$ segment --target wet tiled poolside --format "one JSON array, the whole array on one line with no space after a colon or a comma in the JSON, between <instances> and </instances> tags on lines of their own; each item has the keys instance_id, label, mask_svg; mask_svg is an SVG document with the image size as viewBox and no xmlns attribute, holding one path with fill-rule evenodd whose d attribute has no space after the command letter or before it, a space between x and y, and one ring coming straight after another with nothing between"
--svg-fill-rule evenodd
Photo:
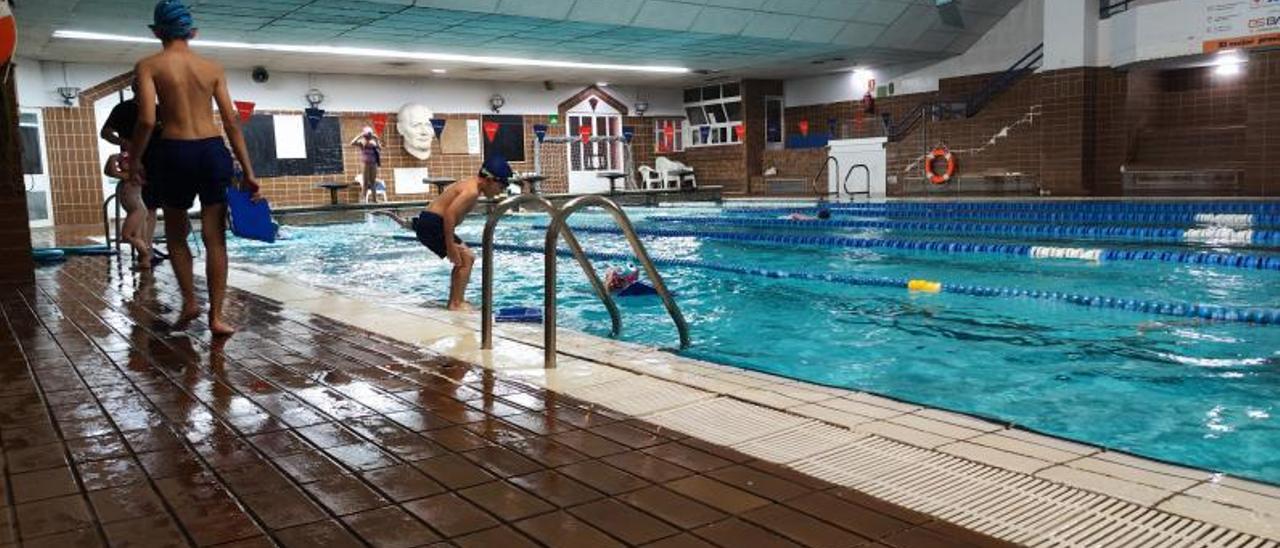
<instances>
[{"instance_id":1,"label":"wet tiled poolside","mask_svg":"<svg viewBox=\"0 0 1280 548\"><path fill-rule=\"evenodd\" d=\"M776 465L541 388L498 378L484 368L434 354L233 289L227 311L242 332L227 340L210 341L203 325L175 326L178 292L166 269L152 277L121 273L113 260L83 258L40 272L37 286L0 289L0 438L4 479L0 486L0 546L164 546L168 545L287 546L723 546L986 546L998 542Z\"/></svg>"}]
</instances>

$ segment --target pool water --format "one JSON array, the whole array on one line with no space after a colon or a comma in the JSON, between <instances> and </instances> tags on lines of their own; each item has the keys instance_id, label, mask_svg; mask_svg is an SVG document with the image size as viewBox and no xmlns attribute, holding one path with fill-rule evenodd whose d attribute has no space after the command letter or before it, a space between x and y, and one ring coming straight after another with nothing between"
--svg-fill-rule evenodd
<instances>
[{"instance_id":1,"label":"pool water","mask_svg":"<svg viewBox=\"0 0 1280 548\"><path fill-rule=\"evenodd\" d=\"M693 346L680 354L831 386L868 391L911 402L988 417L1059 436L1159 459L1280 484L1280 326L1179 318L1037 300L907 292L903 289L730 274L680 265L661 269L690 324ZM1280 307L1280 272L1154 262L1096 263L890 250L807 247L676 237L645 237L652 256L795 271L903 278L1107 296L1250 307ZM393 239L400 229L386 219L369 217L362 222L317 226L287 226L290 238L271 245L235 240L231 247L233 264L359 295L384 294L403 304L445 301L449 265L415 242ZM608 336L609 318L571 258L560 259L560 326ZM543 260L540 253L497 252L497 306L541 306ZM656 296L618 299L625 320L621 339L665 347L677 345L676 331ZM497 242L541 246L545 215L515 215L500 224ZM721 214L709 208L640 208L629 210L638 227L666 226L644 220L650 216L704 216ZM587 251L629 252L621 235L579 233ZM484 218L472 216L458 231L463 240L478 241ZM606 217L585 212L574 216L573 225L605 224ZM886 236L883 232L854 229L835 233L855 237ZM479 303L479 265L467 298ZM779 232L775 229L728 227L724 230Z\"/></svg>"}]
</instances>

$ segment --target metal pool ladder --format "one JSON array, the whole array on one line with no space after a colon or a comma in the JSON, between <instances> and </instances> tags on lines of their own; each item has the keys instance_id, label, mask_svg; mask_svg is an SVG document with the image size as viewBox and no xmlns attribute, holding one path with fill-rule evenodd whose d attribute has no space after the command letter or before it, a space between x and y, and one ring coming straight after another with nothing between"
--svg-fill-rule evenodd
<instances>
[{"instance_id":1,"label":"metal pool ladder","mask_svg":"<svg viewBox=\"0 0 1280 548\"><path fill-rule=\"evenodd\" d=\"M521 195L502 201L491 211L483 232L482 297L482 349L493 349L493 309L494 303L493 280L494 275L493 252L494 232L499 221L505 213L523 204L537 205L549 213L551 220L547 229L544 251L545 270L544 287L544 368L556 368L557 284L557 245L561 234L597 294L609 312L612 320L612 335L617 336L621 330L620 314L616 305L567 223L568 219L574 212L589 206L599 206L609 212L621 229L677 327L682 349L690 345L688 326L680 310L644 247L625 212L613 201L598 195L589 195L576 198L557 208L546 199L535 195Z\"/></svg>"}]
</instances>

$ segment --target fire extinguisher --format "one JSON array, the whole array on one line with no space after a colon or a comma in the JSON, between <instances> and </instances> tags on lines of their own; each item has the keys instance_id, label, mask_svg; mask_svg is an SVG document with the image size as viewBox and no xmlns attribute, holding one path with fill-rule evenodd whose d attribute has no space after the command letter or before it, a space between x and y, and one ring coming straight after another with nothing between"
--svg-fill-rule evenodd
<instances>
[{"instance_id":1,"label":"fire extinguisher","mask_svg":"<svg viewBox=\"0 0 1280 548\"><path fill-rule=\"evenodd\" d=\"M863 112L867 114L874 114L876 110L875 105L875 99L872 92L875 88L875 79L868 80L867 90L861 101Z\"/></svg>"}]
</instances>

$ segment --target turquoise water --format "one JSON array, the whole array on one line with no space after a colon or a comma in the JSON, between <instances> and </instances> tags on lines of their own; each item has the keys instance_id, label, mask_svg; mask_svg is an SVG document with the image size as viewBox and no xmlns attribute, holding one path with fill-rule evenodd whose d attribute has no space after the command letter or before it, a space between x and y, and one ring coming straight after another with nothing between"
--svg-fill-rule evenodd
<instances>
[{"instance_id":1,"label":"turquoise water","mask_svg":"<svg viewBox=\"0 0 1280 548\"><path fill-rule=\"evenodd\" d=\"M732 275L698 268L668 267L662 271L691 325L694 345L681 354L828 385L868 391L904 400L994 418L1055 435L1151 457L1276 483L1280 478L1280 327L1183 319L1033 300L911 293L898 288L856 287L830 283ZM782 270L841 273L1221 305L1280 307L1280 273L1151 262L1092 263L880 250L804 248L687 238L645 238L650 253L660 257L752 265ZM271 245L234 241L233 262L358 295L378 293L407 304L445 301L449 266L416 243L389 238L399 230L388 220L370 217L363 222L321 226L288 226L291 239ZM561 326L607 336L608 318L571 259L560 259ZM541 306L542 255L498 252L498 306ZM656 297L619 299L624 318L622 339L666 347L677 344L676 332ZM541 246L543 216L521 214L503 221L497 241ZM625 242L617 235L579 234L589 251L626 252ZM715 215L716 209L632 209L639 227L647 215ZM473 216L458 231L465 240L478 241L483 219ZM573 223L602 223L605 217L579 213ZM468 296L479 303L479 267ZM839 234L876 237L875 231L853 230Z\"/></svg>"}]
</instances>

